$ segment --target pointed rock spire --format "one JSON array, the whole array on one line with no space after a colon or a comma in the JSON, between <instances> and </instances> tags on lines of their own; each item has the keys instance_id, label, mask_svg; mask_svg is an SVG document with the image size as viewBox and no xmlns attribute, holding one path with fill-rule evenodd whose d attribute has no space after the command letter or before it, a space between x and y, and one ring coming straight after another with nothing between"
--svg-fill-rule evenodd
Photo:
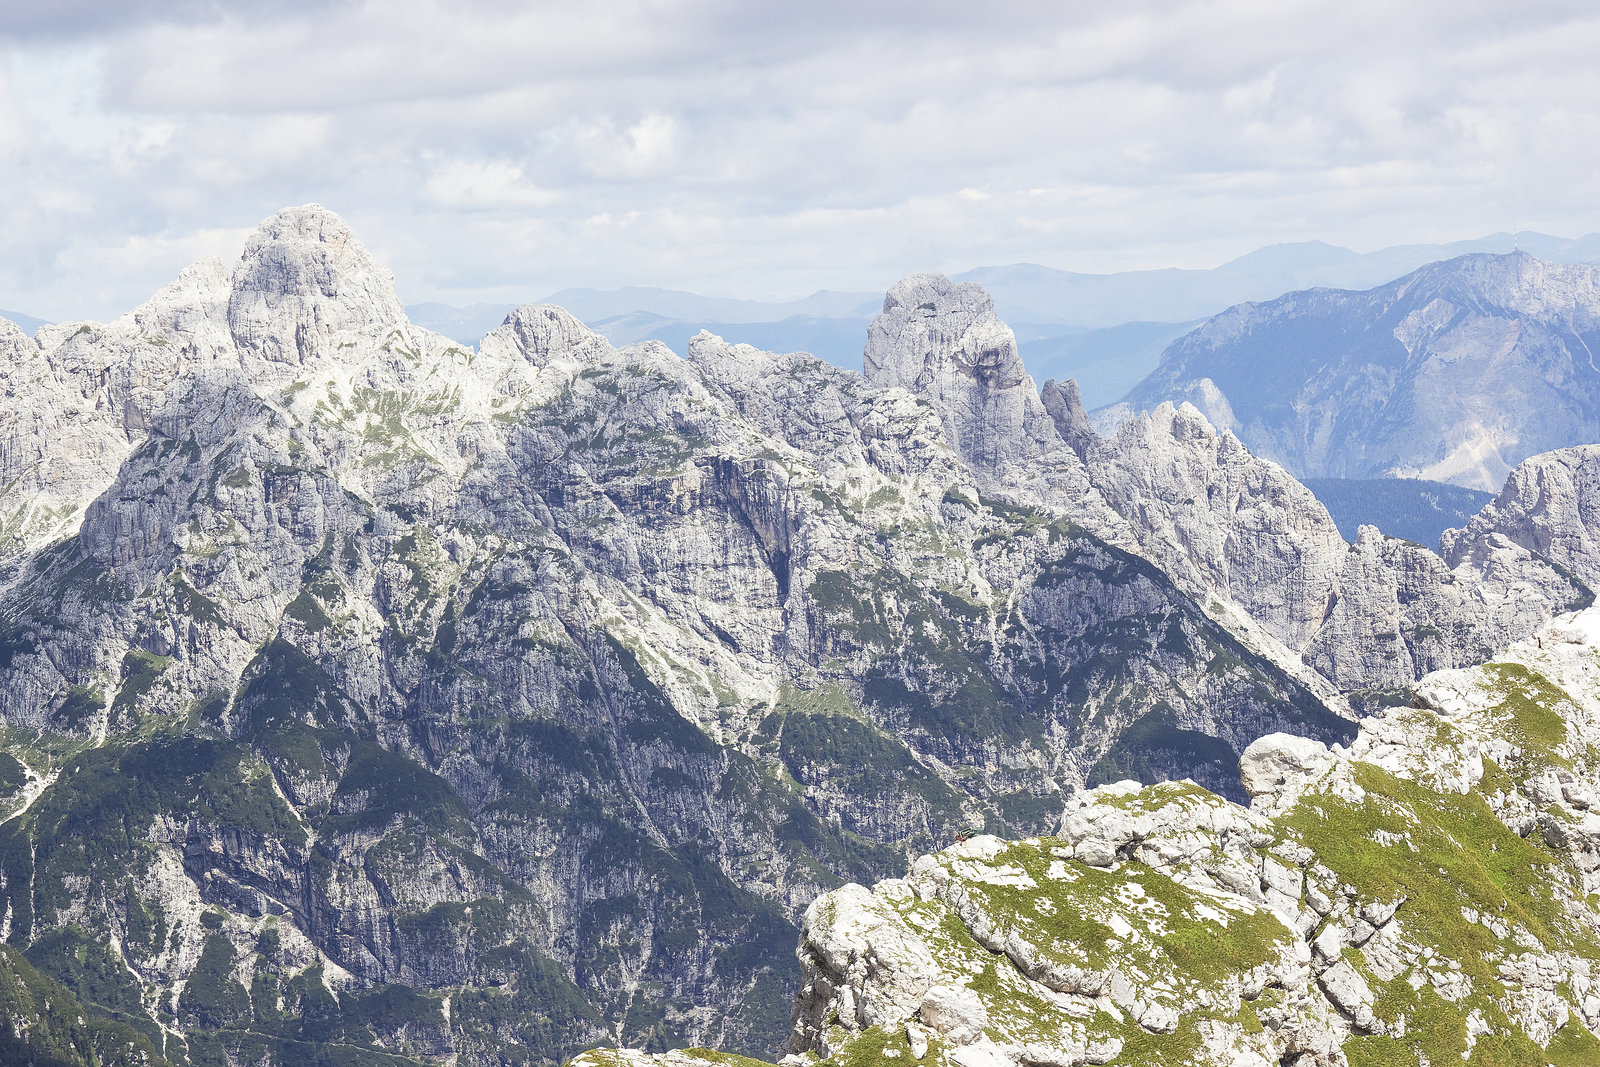
<instances>
[{"instance_id":1,"label":"pointed rock spire","mask_svg":"<svg viewBox=\"0 0 1600 1067\"><path fill-rule=\"evenodd\" d=\"M876 385L902 387L932 401L943 414L950 437L959 452L979 470L995 472L1009 464L1043 454L1056 444L1054 427L1019 356L1013 331L996 316L989 294L975 283L955 284L941 274L911 274L887 291L882 313L870 324L864 356L864 373Z\"/></svg>"},{"instance_id":2,"label":"pointed rock spire","mask_svg":"<svg viewBox=\"0 0 1600 1067\"><path fill-rule=\"evenodd\" d=\"M1089 451L1097 439L1088 415L1082 403L1079 387L1075 379L1069 378L1064 381L1052 379L1046 381L1041 393L1041 402L1051 417L1057 432L1081 459L1086 459Z\"/></svg>"}]
</instances>

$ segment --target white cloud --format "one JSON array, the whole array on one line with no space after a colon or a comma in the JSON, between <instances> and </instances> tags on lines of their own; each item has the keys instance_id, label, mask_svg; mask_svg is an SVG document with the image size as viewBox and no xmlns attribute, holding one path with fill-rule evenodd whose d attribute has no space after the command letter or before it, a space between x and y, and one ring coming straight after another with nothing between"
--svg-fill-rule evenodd
<instances>
[{"instance_id":1,"label":"white cloud","mask_svg":"<svg viewBox=\"0 0 1600 1067\"><path fill-rule=\"evenodd\" d=\"M1425 0L1403 5L1365 0L1149 0L1112 6L1078 0L981 6L942 0L756 5L737 0L598 0L593 4L414 0L238 9L191 0L147 0L118 6L71 0L57 17L9 26L7 79L0 78L0 176L15 193L0 209L0 307L112 316L168 280L168 256L102 255L90 280L91 249L134 248L172 233L231 232L286 204L317 200L341 210L391 262L407 297L530 299L566 285L640 283L754 293L883 286L907 270L1026 260L1088 270L1215 263L1268 242L1316 237L1358 247L1478 235L1520 222L1574 235L1596 229L1600 72L1591 64L1600 36L1591 5L1555 0Z\"/></svg>"},{"instance_id":2,"label":"white cloud","mask_svg":"<svg viewBox=\"0 0 1600 1067\"><path fill-rule=\"evenodd\" d=\"M434 170L422 187L423 196L440 207L470 210L492 210L545 207L557 199L556 194L529 183L520 167L502 160L492 161L453 160Z\"/></svg>"}]
</instances>

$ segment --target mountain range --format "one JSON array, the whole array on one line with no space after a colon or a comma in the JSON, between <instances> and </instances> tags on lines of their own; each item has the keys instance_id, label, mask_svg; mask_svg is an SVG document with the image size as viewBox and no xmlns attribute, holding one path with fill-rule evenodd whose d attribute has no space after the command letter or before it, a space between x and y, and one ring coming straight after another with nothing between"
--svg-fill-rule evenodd
<instances>
[{"instance_id":1,"label":"mountain range","mask_svg":"<svg viewBox=\"0 0 1600 1067\"><path fill-rule=\"evenodd\" d=\"M1600 440L1600 374L1592 350L1600 346L1600 268L1546 262L1521 252L1503 255L1474 254L1425 266L1386 285L1362 292L1321 289L1292 293L1264 303L1239 305L1187 334L1164 351L1159 367L1129 393L1120 410L1135 411L1166 400L1193 399L1215 423L1233 428L1254 453L1275 460L1301 477L1419 477L1494 492L1521 459L1551 449Z\"/></svg>"},{"instance_id":2,"label":"mountain range","mask_svg":"<svg viewBox=\"0 0 1600 1067\"><path fill-rule=\"evenodd\" d=\"M204 259L119 321L0 330L0 490L0 1027L7 1057L71 1063L555 1063L593 1046L705 1046L774 1058L790 1047L866 1063L903 1035L911 999L932 1048L980 1046L984 1025L942 1026L972 1004L872 990L920 981L888 951L853 948L866 926L835 921L858 887L922 871L884 898L940 900L933 925L1036 962L1023 927L1000 929L970 887L980 864L1054 881L1084 877L1123 906L1162 883L1094 875L1138 856L1217 856L1181 905L1204 920L1129 995L1102 965L1022 970L1061 994L1101 992L1120 1028L1009 1061L1102 1063L1162 1034L1255 1032L1235 1001L1258 1001L1289 1056L1324 1053L1365 1022L1437 1007L1361 1001L1345 972L1301 966L1306 932L1340 929L1395 897L1382 884L1276 930L1259 850L1328 844L1304 821L1275 829L1238 811L1295 752L1406 767L1409 749L1362 714L1442 699L1424 678L1474 669L1593 600L1600 451L1570 448L1524 460L1492 503L1432 549L1361 527L1350 543L1313 493L1192 404L1163 402L1097 434L1073 380L1036 382L985 288L926 273L892 285L865 330L861 373L696 333L681 356L657 340L615 344L553 304L520 307L473 347L411 323L387 272L336 215L311 204L266 219L234 263ZM1542 748L1520 763L1499 747L1463 753L1494 813L1567 827L1541 776L1550 765L1588 782L1588 752L1528 712ZM1240 945L1263 982L1221 987L1196 1016L1168 967L1235 915L1254 933ZM1567 920L1547 919L1498 962L1540 973L1570 965ZM1297 861L1296 901L1371 876L1368 855ZM1114 839L1104 809L1155 814L1179 779L1183 827L1202 816L1217 844L1147 822ZM1465 898L1475 909L1556 899L1519 881L1510 896ZM1078 834L1061 857L993 843ZM918 858L970 837L946 879ZM1551 694L1520 680L1515 698L1548 707ZM923 950L954 967L963 958L943 941ZM1531 858L1493 832L1515 870Z\"/></svg>"},{"instance_id":3,"label":"mountain range","mask_svg":"<svg viewBox=\"0 0 1600 1067\"><path fill-rule=\"evenodd\" d=\"M1088 406L1098 407L1118 401L1153 368L1166 345L1203 319L1238 303L1271 299L1291 290L1319 287L1362 289L1384 283L1428 263L1472 252L1508 252L1520 248L1549 262L1600 263L1600 234L1572 240L1525 232L1444 244L1397 246L1363 254L1317 241L1268 246L1212 269L1157 269L1104 274L1081 273L1028 264L980 267L953 277L982 284L1021 341L1024 360L1036 379L1074 377ZM848 370L860 367L861 338L880 301L874 293L820 291L800 300L764 301L709 297L683 291L626 286L615 290L567 289L541 301L562 306L616 344L658 338L683 355L688 339L701 329L773 351L807 351ZM472 346L514 310L514 305L477 304L467 308L427 302L407 307L413 322Z\"/></svg>"}]
</instances>

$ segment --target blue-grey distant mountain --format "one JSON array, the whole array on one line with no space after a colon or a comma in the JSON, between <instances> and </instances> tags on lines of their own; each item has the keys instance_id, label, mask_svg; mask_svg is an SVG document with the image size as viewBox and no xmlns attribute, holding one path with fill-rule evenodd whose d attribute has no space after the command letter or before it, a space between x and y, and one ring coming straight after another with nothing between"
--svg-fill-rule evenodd
<instances>
[{"instance_id":1,"label":"blue-grey distant mountain","mask_svg":"<svg viewBox=\"0 0 1600 1067\"><path fill-rule=\"evenodd\" d=\"M1293 290L1320 287L1363 289L1380 284L1432 262L1471 253L1509 253L1518 249L1555 263L1600 263L1600 233L1573 240L1533 233L1501 234L1443 245L1396 246L1364 254L1318 241L1271 245L1212 269L1162 269L1103 274L1084 274L1030 264L981 267L953 277L978 282L993 295L998 314L1012 322L1062 322L1090 329L1137 321L1180 322L1204 318L1241 302L1267 300Z\"/></svg>"},{"instance_id":2,"label":"blue-grey distant mountain","mask_svg":"<svg viewBox=\"0 0 1600 1067\"><path fill-rule=\"evenodd\" d=\"M1230 309L1171 345L1157 369L1128 395L1129 409L1151 408L1165 400L1192 400L1220 425L1229 425L1255 454L1276 460L1300 477L1421 477L1495 491L1515 464L1535 453L1600 440L1600 268L1550 263L1520 252L1503 255L1473 254L1429 265L1386 285L1362 292L1316 289Z\"/></svg>"},{"instance_id":3,"label":"blue-grey distant mountain","mask_svg":"<svg viewBox=\"0 0 1600 1067\"><path fill-rule=\"evenodd\" d=\"M636 286L608 290L577 288L565 289L545 297L541 302L561 306L586 323L636 312L646 312L670 319L716 321L736 323L771 322L798 316L829 317L864 317L864 323L881 309L882 294L866 292L841 292L822 290L800 299L784 301L707 296L685 291Z\"/></svg>"},{"instance_id":4,"label":"blue-grey distant mountain","mask_svg":"<svg viewBox=\"0 0 1600 1067\"><path fill-rule=\"evenodd\" d=\"M1386 535L1434 547L1445 530L1463 527L1493 498L1494 494L1439 482L1416 479L1335 479L1309 478L1303 482L1329 511L1341 535L1348 541L1356 542L1360 525L1374 525Z\"/></svg>"},{"instance_id":5,"label":"blue-grey distant mountain","mask_svg":"<svg viewBox=\"0 0 1600 1067\"><path fill-rule=\"evenodd\" d=\"M39 328L49 324L49 320L42 319L10 310L0 309L0 318L5 318L16 324L29 334L36 333Z\"/></svg>"},{"instance_id":6,"label":"blue-grey distant mountain","mask_svg":"<svg viewBox=\"0 0 1600 1067\"><path fill-rule=\"evenodd\" d=\"M1084 405L1093 408L1110 403L1123 396L1158 365L1161 354L1170 343L1199 323L1129 322L1115 326L1026 340L1019 334L1019 351L1030 373L1038 380L1073 378L1077 381Z\"/></svg>"},{"instance_id":7,"label":"blue-grey distant mountain","mask_svg":"<svg viewBox=\"0 0 1600 1067\"><path fill-rule=\"evenodd\" d=\"M821 291L803 299L788 302L709 297L687 292L647 287L626 287L614 290L568 289L549 295L539 302L561 306L616 345L651 339L663 341L680 354L687 353L687 340L704 329L732 341L778 351L807 351L832 364L853 369L860 366L867 322L880 310L882 298L867 294ZM441 303L422 303L406 308L415 322L464 344L473 345L504 321L515 305L477 304L462 309Z\"/></svg>"},{"instance_id":8,"label":"blue-grey distant mountain","mask_svg":"<svg viewBox=\"0 0 1600 1067\"><path fill-rule=\"evenodd\" d=\"M660 340L680 354L687 353L689 340L704 329L731 342L749 344L766 351L785 352L808 352L835 366L848 369L860 369L867 326L872 316L831 317L798 315L776 321L747 323L670 319L643 313L596 320L589 325L617 346L644 340Z\"/></svg>"},{"instance_id":9,"label":"blue-grey distant mountain","mask_svg":"<svg viewBox=\"0 0 1600 1067\"><path fill-rule=\"evenodd\" d=\"M506 304L476 303L462 308L436 302L425 302L406 306L406 312L413 322L460 343L475 346L485 336L504 322L516 305Z\"/></svg>"}]
</instances>

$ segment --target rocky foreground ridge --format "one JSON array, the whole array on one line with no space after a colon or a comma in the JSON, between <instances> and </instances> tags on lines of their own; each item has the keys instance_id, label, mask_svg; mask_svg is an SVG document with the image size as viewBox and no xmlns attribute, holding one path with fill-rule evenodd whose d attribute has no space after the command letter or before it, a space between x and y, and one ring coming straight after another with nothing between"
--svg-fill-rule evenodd
<instances>
[{"instance_id":1,"label":"rocky foreground ridge","mask_svg":"<svg viewBox=\"0 0 1600 1067\"><path fill-rule=\"evenodd\" d=\"M267 219L234 265L204 260L123 320L47 327L34 337L0 326L0 704L0 1015L5 1054L115 1063L550 1063L593 1045L701 1044L777 1056L787 1043L799 924L819 893L904 872L908 860L972 832L1010 839L1056 831L1085 786L1184 779L1244 801L1240 755L1261 736L1288 731L1332 745L1356 736L1351 708L1403 702L1428 670L1478 664L1587 597L1587 537L1542 538L1552 507L1506 495L1437 553L1369 531L1349 546L1305 488L1189 407L1160 406L1107 439L1093 434L1071 382L1035 387L983 291L921 274L892 288L866 342L865 375L699 336L685 359L650 341L617 349L557 307L522 307L473 350L407 323L387 273L336 216L313 205ZM1581 482L1589 457L1559 457Z\"/></svg>"},{"instance_id":2,"label":"rocky foreground ridge","mask_svg":"<svg viewBox=\"0 0 1600 1067\"><path fill-rule=\"evenodd\" d=\"M807 907L799 953L805 977L796 1002L792 1063L999 1065L1157 1064L1320 1067L1375 1064L1579 1065L1600 1059L1600 609L1557 620L1488 665L1431 674L1418 686L1414 704L1369 718L1348 748L1281 734L1257 739L1243 756L1248 810L1188 783L1115 783L1079 795L1052 836L1013 842L983 835L916 860L906 877L832 890ZM669 1057L601 1050L577 1058L576 1067L727 1062L720 1054L679 1053Z\"/></svg>"}]
</instances>

